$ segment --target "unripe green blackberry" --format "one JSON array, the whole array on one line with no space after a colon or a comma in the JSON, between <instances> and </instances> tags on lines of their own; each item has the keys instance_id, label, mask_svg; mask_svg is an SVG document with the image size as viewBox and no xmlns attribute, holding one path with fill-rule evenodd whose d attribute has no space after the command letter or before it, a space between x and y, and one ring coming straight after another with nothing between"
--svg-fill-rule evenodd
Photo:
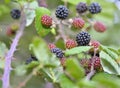
<instances>
[{"instance_id":1,"label":"unripe green blackberry","mask_svg":"<svg viewBox=\"0 0 120 88\"><path fill-rule=\"evenodd\" d=\"M96 23L95 21L93 28L94 26L94 29L98 32L105 32L106 30L106 26L101 22L97 21Z\"/></svg>"},{"instance_id":2,"label":"unripe green blackberry","mask_svg":"<svg viewBox=\"0 0 120 88\"><path fill-rule=\"evenodd\" d=\"M21 11L18 9L15 9L11 10L10 14L13 19L19 19L21 15Z\"/></svg>"},{"instance_id":3,"label":"unripe green blackberry","mask_svg":"<svg viewBox=\"0 0 120 88\"><path fill-rule=\"evenodd\" d=\"M101 10L102 10L100 5L99 4L99 3L94 2L90 4L89 8L89 12L92 14L96 14L101 12Z\"/></svg>"},{"instance_id":4,"label":"unripe green blackberry","mask_svg":"<svg viewBox=\"0 0 120 88\"><path fill-rule=\"evenodd\" d=\"M80 14L86 12L88 9L86 3L82 2L78 3L78 5L76 7L77 12Z\"/></svg>"},{"instance_id":5,"label":"unripe green blackberry","mask_svg":"<svg viewBox=\"0 0 120 88\"><path fill-rule=\"evenodd\" d=\"M65 44L67 49L69 49L73 48L77 46L76 41L73 40L73 39L69 39L65 42L67 43Z\"/></svg>"},{"instance_id":6,"label":"unripe green blackberry","mask_svg":"<svg viewBox=\"0 0 120 88\"><path fill-rule=\"evenodd\" d=\"M73 27L77 29L80 29L84 27L85 21L83 19L79 18L75 18L72 23Z\"/></svg>"},{"instance_id":7,"label":"unripe green blackberry","mask_svg":"<svg viewBox=\"0 0 120 88\"><path fill-rule=\"evenodd\" d=\"M52 18L51 17L47 15L43 15L41 18L41 22L44 27L50 27L52 24Z\"/></svg>"},{"instance_id":8,"label":"unripe green blackberry","mask_svg":"<svg viewBox=\"0 0 120 88\"><path fill-rule=\"evenodd\" d=\"M84 31L80 32L78 35L77 33L76 39L78 46L84 46L88 45L91 39L90 35L86 32Z\"/></svg>"},{"instance_id":9,"label":"unripe green blackberry","mask_svg":"<svg viewBox=\"0 0 120 88\"><path fill-rule=\"evenodd\" d=\"M55 54L56 56L57 57L61 59L62 57L63 59L64 54L61 49L57 48L53 48L52 50L51 48L51 52Z\"/></svg>"},{"instance_id":10,"label":"unripe green blackberry","mask_svg":"<svg viewBox=\"0 0 120 88\"><path fill-rule=\"evenodd\" d=\"M55 14L57 18L62 19L66 19L68 17L69 11L66 6L60 5L59 5L56 10Z\"/></svg>"}]
</instances>

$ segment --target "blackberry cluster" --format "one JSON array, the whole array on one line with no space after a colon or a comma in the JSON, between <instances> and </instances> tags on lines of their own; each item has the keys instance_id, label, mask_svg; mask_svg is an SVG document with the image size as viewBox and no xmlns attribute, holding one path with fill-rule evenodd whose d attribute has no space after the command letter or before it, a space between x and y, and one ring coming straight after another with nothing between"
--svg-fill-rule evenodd
<instances>
[{"instance_id":1,"label":"blackberry cluster","mask_svg":"<svg viewBox=\"0 0 120 88\"><path fill-rule=\"evenodd\" d=\"M31 55L31 57L26 60L25 64L28 64L32 62L33 61L37 61L39 60L35 57Z\"/></svg>"},{"instance_id":2,"label":"blackberry cluster","mask_svg":"<svg viewBox=\"0 0 120 88\"><path fill-rule=\"evenodd\" d=\"M83 31L81 32L78 34L77 33L76 39L78 46L85 46L89 44L91 38L89 34L86 32Z\"/></svg>"},{"instance_id":3,"label":"blackberry cluster","mask_svg":"<svg viewBox=\"0 0 120 88\"><path fill-rule=\"evenodd\" d=\"M91 3L91 5L89 7L89 12L93 14L96 14L101 12L101 10L102 10L100 5L98 4L100 3L93 2L95 3Z\"/></svg>"},{"instance_id":4,"label":"blackberry cluster","mask_svg":"<svg viewBox=\"0 0 120 88\"><path fill-rule=\"evenodd\" d=\"M12 9L10 13L12 18L15 19L19 19L21 15L21 11L18 9L13 9L13 11Z\"/></svg>"},{"instance_id":5,"label":"blackberry cluster","mask_svg":"<svg viewBox=\"0 0 120 88\"><path fill-rule=\"evenodd\" d=\"M53 48L52 50L51 48L51 52L57 55L56 56L56 57L61 58L63 58L64 54L61 49L57 48Z\"/></svg>"},{"instance_id":6,"label":"blackberry cluster","mask_svg":"<svg viewBox=\"0 0 120 88\"><path fill-rule=\"evenodd\" d=\"M87 3L81 2L76 6L77 13L78 12L79 13L83 13L87 11L88 9L87 5L85 4Z\"/></svg>"},{"instance_id":7,"label":"blackberry cluster","mask_svg":"<svg viewBox=\"0 0 120 88\"><path fill-rule=\"evenodd\" d=\"M61 5L57 7L55 14L57 18L62 19L66 19L68 16L69 12L66 6Z\"/></svg>"}]
</instances>

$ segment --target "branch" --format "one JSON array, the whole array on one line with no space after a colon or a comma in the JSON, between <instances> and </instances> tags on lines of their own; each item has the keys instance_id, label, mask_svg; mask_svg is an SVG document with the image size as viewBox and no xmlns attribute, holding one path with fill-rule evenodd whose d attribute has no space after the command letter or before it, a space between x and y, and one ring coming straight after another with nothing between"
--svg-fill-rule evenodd
<instances>
[{"instance_id":1,"label":"branch","mask_svg":"<svg viewBox=\"0 0 120 88\"><path fill-rule=\"evenodd\" d=\"M47 7L46 0L38 0L38 2L39 6L43 7Z\"/></svg>"},{"instance_id":2,"label":"branch","mask_svg":"<svg viewBox=\"0 0 120 88\"><path fill-rule=\"evenodd\" d=\"M92 78L96 71L95 70L91 70L93 71L89 71L91 72L87 74L86 79L89 80Z\"/></svg>"},{"instance_id":3,"label":"branch","mask_svg":"<svg viewBox=\"0 0 120 88\"><path fill-rule=\"evenodd\" d=\"M22 14L21 18L22 16L21 20L20 27L13 41L7 54L5 57L5 65L4 72L2 80L3 83L2 88L10 88L10 73L12 69L11 67L11 63L14 53L15 52L19 41L22 35L25 28L26 20L25 15L23 12Z\"/></svg>"}]
</instances>

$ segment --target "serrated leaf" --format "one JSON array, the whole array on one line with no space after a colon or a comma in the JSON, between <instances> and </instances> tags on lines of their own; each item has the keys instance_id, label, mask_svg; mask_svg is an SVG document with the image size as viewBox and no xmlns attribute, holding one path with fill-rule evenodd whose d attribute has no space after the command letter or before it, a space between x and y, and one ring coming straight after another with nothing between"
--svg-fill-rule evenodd
<instances>
[{"instance_id":1,"label":"serrated leaf","mask_svg":"<svg viewBox=\"0 0 120 88\"><path fill-rule=\"evenodd\" d=\"M106 73L99 73L95 75L92 79L94 81L98 82L99 83L98 86L102 86L99 88L120 88L120 80L117 76L108 74ZM115 81L114 82L114 80L115 80Z\"/></svg>"},{"instance_id":2,"label":"serrated leaf","mask_svg":"<svg viewBox=\"0 0 120 88\"><path fill-rule=\"evenodd\" d=\"M62 0L63 2L67 2L66 1L71 4L76 5L80 2L86 2L86 0Z\"/></svg>"},{"instance_id":3,"label":"serrated leaf","mask_svg":"<svg viewBox=\"0 0 120 88\"><path fill-rule=\"evenodd\" d=\"M50 11L47 9L43 7L40 7L36 9L36 15L35 22L35 26L37 31L40 36L44 36L48 34L49 33L51 29L50 28L46 28L42 26L41 21L42 20L40 20L42 16L46 14L46 15L50 15Z\"/></svg>"},{"instance_id":4,"label":"serrated leaf","mask_svg":"<svg viewBox=\"0 0 120 88\"><path fill-rule=\"evenodd\" d=\"M61 88L80 88L77 86L69 79L63 74L62 74L59 79L60 84Z\"/></svg>"},{"instance_id":5,"label":"serrated leaf","mask_svg":"<svg viewBox=\"0 0 120 88\"><path fill-rule=\"evenodd\" d=\"M29 3L29 7L27 2L26 6L25 4L26 8L25 6L26 10L25 8L26 20L26 26L27 26L31 25L34 20L35 16L35 10L33 9L37 9L35 8L39 7L37 1L32 1L34 2ZM27 8L27 6L28 6L28 7ZM29 8L31 9L28 9Z\"/></svg>"},{"instance_id":6,"label":"serrated leaf","mask_svg":"<svg viewBox=\"0 0 120 88\"><path fill-rule=\"evenodd\" d=\"M104 71L110 74L113 74L120 75L120 69L118 65L108 54L103 51L100 52L101 63Z\"/></svg>"},{"instance_id":7,"label":"serrated leaf","mask_svg":"<svg viewBox=\"0 0 120 88\"><path fill-rule=\"evenodd\" d=\"M36 57L36 59L37 57L40 63L41 64L45 66L56 66L60 65L59 58L58 60L55 56L51 56L53 55L51 54L49 49L48 48L47 44L46 43L43 39L37 37L35 38L34 38L32 43L30 44L29 49L33 52Z\"/></svg>"},{"instance_id":8,"label":"serrated leaf","mask_svg":"<svg viewBox=\"0 0 120 88\"><path fill-rule=\"evenodd\" d=\"M0 43L0 68L4 69L2 68L4 68L5 60L4 58L8 50L5 44L1 42Z\"/></svg>"},{"instance_id":9,"label":"serrated leaf","mask_svg":"<svg viewBox=\"0 0 120 88\"><path fill-rule=\"evenodd\" d=\"M76 47L65 51L65 54L66 56L78 54L84 52L85 52L92 48L91 46L78 46L80 47Z\"/></svg>"},{"instance_id":10,"label":"serrated leaf","mask_svg":"<svg viewBox=\"0 0 120 88\"><path fill-rule=\"evenodd\" d=\"M66 71L70 76L76 80L78 80L84 77L85 73L84 70L80 65L76 59L67 59L66 64Z\"/></svg>"}]
</instances>

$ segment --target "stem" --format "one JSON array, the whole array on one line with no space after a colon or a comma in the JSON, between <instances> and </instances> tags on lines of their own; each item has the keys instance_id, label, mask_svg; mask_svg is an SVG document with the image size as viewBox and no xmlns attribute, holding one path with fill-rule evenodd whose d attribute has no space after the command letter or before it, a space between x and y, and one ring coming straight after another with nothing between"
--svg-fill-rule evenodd
<instances>
[{"instance_id":1,"label":"stem","mask_svg":"<svg viewBox=\"0 0 120 88\"><path fill-rule=\"evenodd\" d=\"M87 74L86 79L86 80L90 80L92 78L96 71L94 70L91 71L91 72Z\"/></svg>"},{"instance_id":2,"label":"stem","mask_svg":"<svg viewBox=\"0 0 120 88\"><path fill-rule=\"evenodd\" d=\"M15 52L19 41L22 35L25 28L26 20L24 12L21 17L22 17L21 20L20 27L14 39L13 40L13 41L7 54L5 57L5 65L4 72L2 80L3 83L2 88L10 88L10 73L12 68L11 67L11 63L14 53Z\"/></svg>"},{"instance_id":3,"label":"stem","mask_svg":"<svg viewBox=\"0 0 120 88\"><path fill-rule=\"evenodd\" d=\"M38 0L38 2L39 6L43 7L47 7L46 0Z\"/></svg>"}]
</instances>

